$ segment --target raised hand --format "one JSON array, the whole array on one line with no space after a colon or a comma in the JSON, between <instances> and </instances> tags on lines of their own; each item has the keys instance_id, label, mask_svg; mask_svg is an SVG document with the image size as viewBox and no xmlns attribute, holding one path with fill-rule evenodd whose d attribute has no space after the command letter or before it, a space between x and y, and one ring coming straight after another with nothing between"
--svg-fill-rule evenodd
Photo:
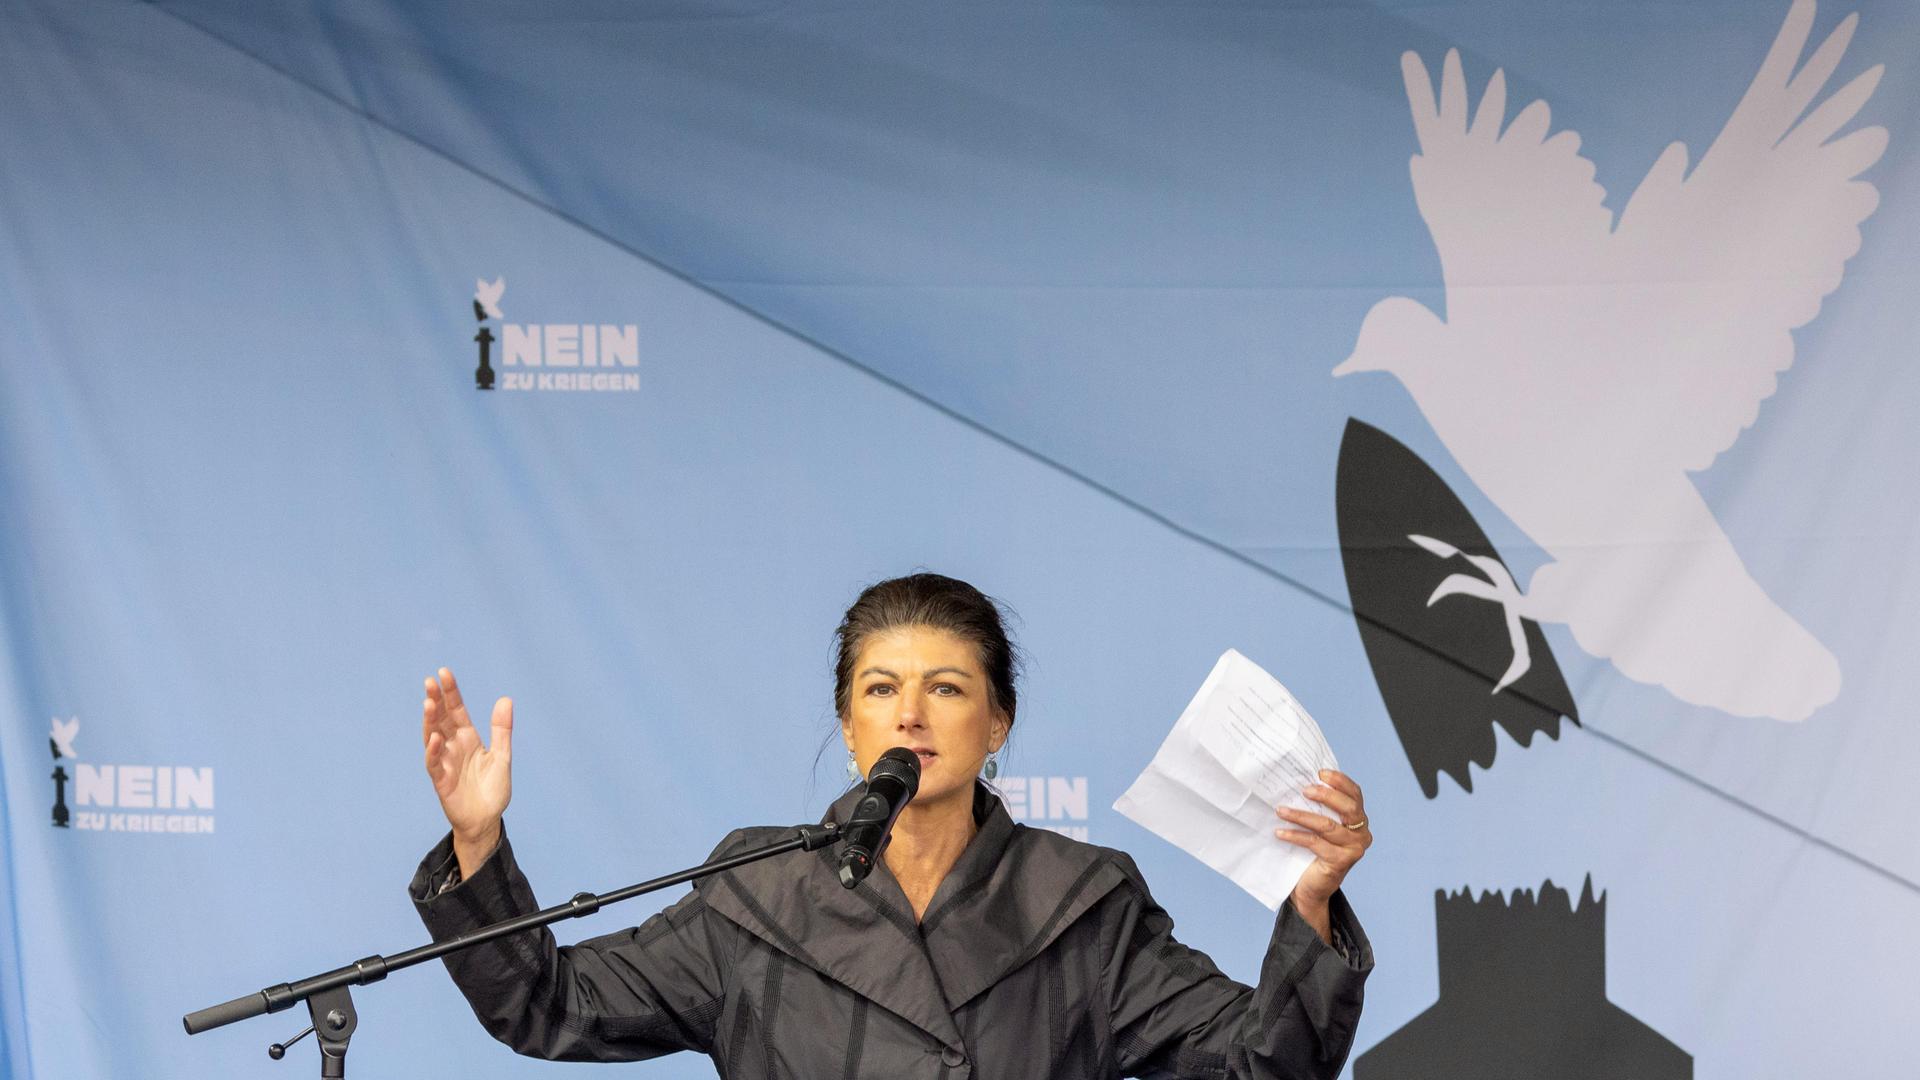
<instances>
[{"instance_id":1,"label":"raised hand","mask_svg":"<svg viewBox=\"0 0 1920 1080\"><path fill-rule=\"evenodd\" d=\"M1373 840L1364 805L1363 791L1355 781L1337 770L1322 770L1319 775L1322 783L1304 788L1305 797L1326 806L1332 815L1283 807L1276 810L1277 815L1299 828L1275 830L1279 838L1308 850L1316 857L1293 890L1292 898L1296 911L1327 941L1331 943L1330 900L1348 873L1363 856Z\"/></svg>"},{"instance_id":2,"label":"raised hand","mask_svg":"<svg viewBox=\"0 0 1920 1080\"><path fill-rule=\"evenodd\" d=\"M464 878L476 870L498 844L502 816L511 796L512 701L503 697L493 705L490 746L483 745L478 731L470 717L452 672L444 667L425 681L422 730L425 753L425 766L453 833L454 848Z\"/></svg>"}]
</instances>

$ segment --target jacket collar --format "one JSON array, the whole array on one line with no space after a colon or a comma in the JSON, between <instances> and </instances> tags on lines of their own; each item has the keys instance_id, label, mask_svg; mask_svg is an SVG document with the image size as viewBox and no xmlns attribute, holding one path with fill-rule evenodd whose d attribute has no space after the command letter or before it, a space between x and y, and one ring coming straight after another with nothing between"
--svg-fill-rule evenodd
<instances>
[{"instance_id":1,"label":"jacket collar","mask_svg":"<svg viewBox=\"0 0 1920 1080\"><path fill-rule=\"evenodd\" d=\"M1125 877L1107 851L1013 823L997 795L976 782L973 810L979 829L917 923L907 898L882 859L862 884L849 890L837 881L838 846L768 859L702 880L699 888L709 907L786 954L923 1029L949 1046L964 1050L952 1012L1031 959ZM865 788L855 787L830 806L825 821L844 822Z\"/></svg>"}]
</instances>

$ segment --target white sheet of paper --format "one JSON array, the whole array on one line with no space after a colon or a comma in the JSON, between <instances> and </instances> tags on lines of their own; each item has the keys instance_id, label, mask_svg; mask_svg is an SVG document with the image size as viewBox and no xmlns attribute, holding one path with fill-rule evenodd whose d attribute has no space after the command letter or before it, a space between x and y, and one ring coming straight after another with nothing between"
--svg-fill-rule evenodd
<instances>
[{"instance_id":1,"label":"white sheet of paper","mask_svg":"<svg viewBox=\"0 0 1920 1080\"><path fill-rule=\"evenodd\" d=\"M1271 909L1279 908L1313 860L1311 852L1275 838L1273 830L1289 826L1273 812L1284 805L1326 813L1323 807L1304 798L1303 788L1318 782L1317 771L1339 767L1318 725L1282 684L1234 649L1223 654L1183 712L1141 776L1114 802L1114 809L1218 870Z\"/></svg>"}]
</instances>

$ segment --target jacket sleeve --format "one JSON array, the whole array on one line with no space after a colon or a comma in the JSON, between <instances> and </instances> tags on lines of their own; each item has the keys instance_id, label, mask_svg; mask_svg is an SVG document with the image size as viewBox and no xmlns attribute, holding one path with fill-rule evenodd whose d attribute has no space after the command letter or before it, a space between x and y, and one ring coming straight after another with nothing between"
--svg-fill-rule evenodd
<instances>
[{"instance_id":1,"label":"jacket sleeve","mask_svg":"<svg viewBox=\"0 0 1920 1080\"><path fill-rule=\"evenodd\" d=\"M1130 859L1124 865L1131 887L1118 890L1122 899L1107 939L1112 1033L1121 1074L1129 1076L1221 1080L1276 1080L1299 1077L1335 1078L1349 1053L1361 1009L1363 984L1373 965L1372 950L1343 895L1336 893L1330 906L1334 936L1346 955L1325 944L1288 901L1282 907L1261 966L1258 986L1250 988L1225 976L1206 955L1181 944L1172 936L1173 921L1152 899Z\"/></svg>"},{"instance_id":2,"label":"jacket sleeve","mask_svg":"<svg viewBox=\"0 0 1920 1080\"><path fill-rule=\"evenodd\" d=\"M714 922L696 891L633 928L560 948L547 928L533 929L443 957L451 976L489 1033L521 1054L556 1060L641 1060L684 1049L710 1052L724 993ZM504 834L498 849L471 878L448 886L453 874L451 835L426 855L410 886L410 895L434 940L443 940L497 921L540 908Z\"/></svg>"}]
</instances>

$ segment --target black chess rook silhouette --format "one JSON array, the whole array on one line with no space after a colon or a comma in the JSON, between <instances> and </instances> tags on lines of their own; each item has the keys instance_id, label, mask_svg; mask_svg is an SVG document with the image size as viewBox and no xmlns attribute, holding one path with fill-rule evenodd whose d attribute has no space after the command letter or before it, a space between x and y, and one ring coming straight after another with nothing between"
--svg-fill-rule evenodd
<instances>
[{"instance_id":1,"label":"black chess rook silhouette","mask_svg":"<svg viewBox=\"0 0 1920 1080\"><path fill-rule=\"evenodd\" d=\"M1536 898L1531 890L1515 890L1510 898L1485 892L1476 901L1468 890L1435 894L1440 993L1438 1002L1354 1061L1355 1080L1690 1080L1693 1057L1606 998L1605 897L1595 898L1589 877L1576 907L1568 892L1546 881Z\"/></svg>"}]
</instances>

